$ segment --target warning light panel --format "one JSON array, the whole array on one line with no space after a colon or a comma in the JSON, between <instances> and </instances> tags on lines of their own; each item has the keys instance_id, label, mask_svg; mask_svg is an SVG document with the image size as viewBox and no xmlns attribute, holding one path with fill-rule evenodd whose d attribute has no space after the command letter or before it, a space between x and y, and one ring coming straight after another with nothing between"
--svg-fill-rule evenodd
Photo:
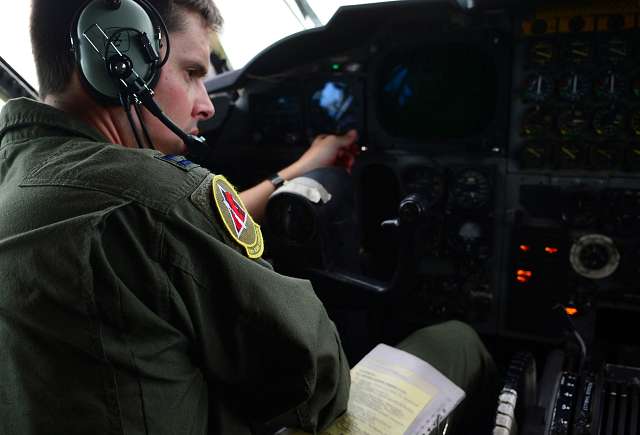
<instances>
[{"instance_id":1,"label":"warning light panel","mask_svg":"<svg viewBox=\"0 0 640 435\"><path fill-rule=\"evenodd\" d=\"M533 274L532 271L522 269L518 269L516 272L516 280L521 283L525 283L529 281L532 277Z\"/></svg>"},{"instance_id":2,"label":"warning light panel","mask_svg":"<svg viewBox=\"0 0 640 435\"><path fill-rule=\"evenodd\" d=\"M565 307L565 311L567 315L571 316L575 316L578 312L577 308L573 307Z\"/></svg>"}]
</instances>

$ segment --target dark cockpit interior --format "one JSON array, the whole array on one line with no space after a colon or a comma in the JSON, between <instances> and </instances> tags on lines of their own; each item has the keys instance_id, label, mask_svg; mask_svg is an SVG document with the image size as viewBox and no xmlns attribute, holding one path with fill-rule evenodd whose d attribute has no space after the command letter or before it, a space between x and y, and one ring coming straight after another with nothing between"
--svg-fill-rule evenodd
<instances>
[{"instance_id":1,"label":"dark cockpit interior","mask_svg":"<svg viewBox=\"0 0 640 435\"><path fill-rule=\"evenodd\" d=\"M350 176L338 170L319 171L315 176L335 197L334 205L320 205L289 195L274 196L269 205L266 223L267 253L278 271L310 279L341 332L348 355L355 362L378 341L393 343L415 328L452 318L469 322L486 340L508 383L519 386L522 400L518 410L520 433L553 434L638 434L640 345L638 337L640 217L640 5L632 1L462 1L410 1L343 7L326 26L291 36L267 48L243 69L220 75L207 84L218 113L205 128L211 149L210 166L243 189L297 158L316 134L359 130L361 151Z\"/></svg>"},{"instance_id":2,"label":"dark cockpit interior","mask_svg":"<svg viewBox=\"0 0 640 435\"><path fill-rule=\"evenodd\" d=\"M353 365L378 342L393 344L417 328L456 318L470 324L482 337L499 366L505 388L517 391L516 418L520 434L639 434L640 417L640 69L640 2L632 0L406 0L341 8L325 26L292 35L265 49L243 68L220 74L206 83L217 113L200 127L210 147L207 167L224 175L241 190L250 187L299 157L317 134L341 134L356 128L360 152L350 174L341 169L320 169L308 175L331 193L331 201L317 203L291 193L272 196L262 228L266 241L265 257L281 273L309 279L337 326L348 358ZM509 428L496 425L496 434L510 434Z\"/></svg>"}]
</instances>

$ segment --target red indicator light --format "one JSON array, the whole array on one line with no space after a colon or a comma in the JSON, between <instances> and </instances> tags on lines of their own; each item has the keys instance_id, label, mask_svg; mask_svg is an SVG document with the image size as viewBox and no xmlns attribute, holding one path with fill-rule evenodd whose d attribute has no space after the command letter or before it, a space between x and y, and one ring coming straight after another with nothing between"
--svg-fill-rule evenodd
<instances>
[{"instance_id":1,"label":"red indicator light","mask_svg":"<svg viewBox=\"0 0 640 435\"><path fill-rule=\"evenodd\" d=\"M558 248L552 247L545 247L545 252L552 255L557 253L559 251Z\"/></svg>"},{"instance_id":2,"label":"red indicator light","mask_svg":"<svg viewBox=\"0 0 640 435\"><path fill-rule=\"evenodd\" d=\"M531 247L529 245L521 244L519 247L520 251L525 252L527 252L531 250Z\"/></svg>"},{"instance_id":3,"label":"red indicator light","mask_svg":"<svg viewBox=\"0 0 640 435\"><path fill-rule=\"evenodd\" d=\"M573 307L565 307L565 313L566 311L567 315L572 316L576 315L578 312L577 308Z\"/></svg>"},{"instance_id":4,"label":"red indicator light","mask_svg":"<svg viewBox=\"0 0 640 435\"><path fill-rule=\"evenodd\" d=\"M530 280L532 276L532 272L527 270L519 269L518 269L516 273L516 280L521 283L525 283L529 281Z\"/></svg>"}]
</instances>

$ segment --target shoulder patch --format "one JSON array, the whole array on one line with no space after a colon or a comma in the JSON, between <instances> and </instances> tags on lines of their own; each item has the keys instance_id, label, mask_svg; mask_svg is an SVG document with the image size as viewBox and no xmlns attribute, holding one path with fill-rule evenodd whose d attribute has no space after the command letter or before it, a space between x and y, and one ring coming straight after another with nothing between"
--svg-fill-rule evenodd
<instances>
[{"instance_id":1,"label":"shoulder patch","mask_svg":"<svg viewBox=\"0 0 640 435\"><path fill-rule=\"evenodd\" d=\"M185 157L181 155L154 155L155 158L173 165L187 172L201 166L189 160Z\"/></svg>"},{"instance_id":2,"label":"shoulder patch","mask_svg":"<svg viewBox=\"0 0 640 435\"><path fill-rule=\"evenodd\" d=\"M215 205L220 216L223 221L228 232L235 241L245 248L248 257L254 259L262 257L264 249L264 243L261 231L260 226L254 222L233 186L221 175L215 175L212 180L212 191Z\"/></svg>"}]
</instances>

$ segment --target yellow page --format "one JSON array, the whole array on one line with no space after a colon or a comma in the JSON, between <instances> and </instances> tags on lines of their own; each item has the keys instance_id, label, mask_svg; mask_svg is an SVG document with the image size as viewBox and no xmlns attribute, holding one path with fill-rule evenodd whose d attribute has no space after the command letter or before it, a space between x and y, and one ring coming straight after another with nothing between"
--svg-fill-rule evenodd
<instances>
[{"instance_id":1,"label":"yellow page","mask_svg":"<svg viewBox=\"0 0 640 435\"><path fill-rule=\"evenodd\" d=\"M465 396L464 392L428 363L408 353L380 343L351 370L351 391L346 412L319 435L413 435L430 433L442 419L446 417ZM306 433L293 429L283 429L277 435L301 435Z\"/></svg>"},{"instance_id":2,"label":"yellow page","mask_svg":"<svg viewBox=\"0 0 640 435\"><path fill-rule=\"evenodd\" d=\"M431 400L432 396L419 388L395 376L367 367L356 366L351 370L352 384L352 392L349 399L348 412L333 423L329 428L322 432L322 435L360 434L365 435L403 435L408 428L421 411Z\"/></svg>"}]
</instances>

